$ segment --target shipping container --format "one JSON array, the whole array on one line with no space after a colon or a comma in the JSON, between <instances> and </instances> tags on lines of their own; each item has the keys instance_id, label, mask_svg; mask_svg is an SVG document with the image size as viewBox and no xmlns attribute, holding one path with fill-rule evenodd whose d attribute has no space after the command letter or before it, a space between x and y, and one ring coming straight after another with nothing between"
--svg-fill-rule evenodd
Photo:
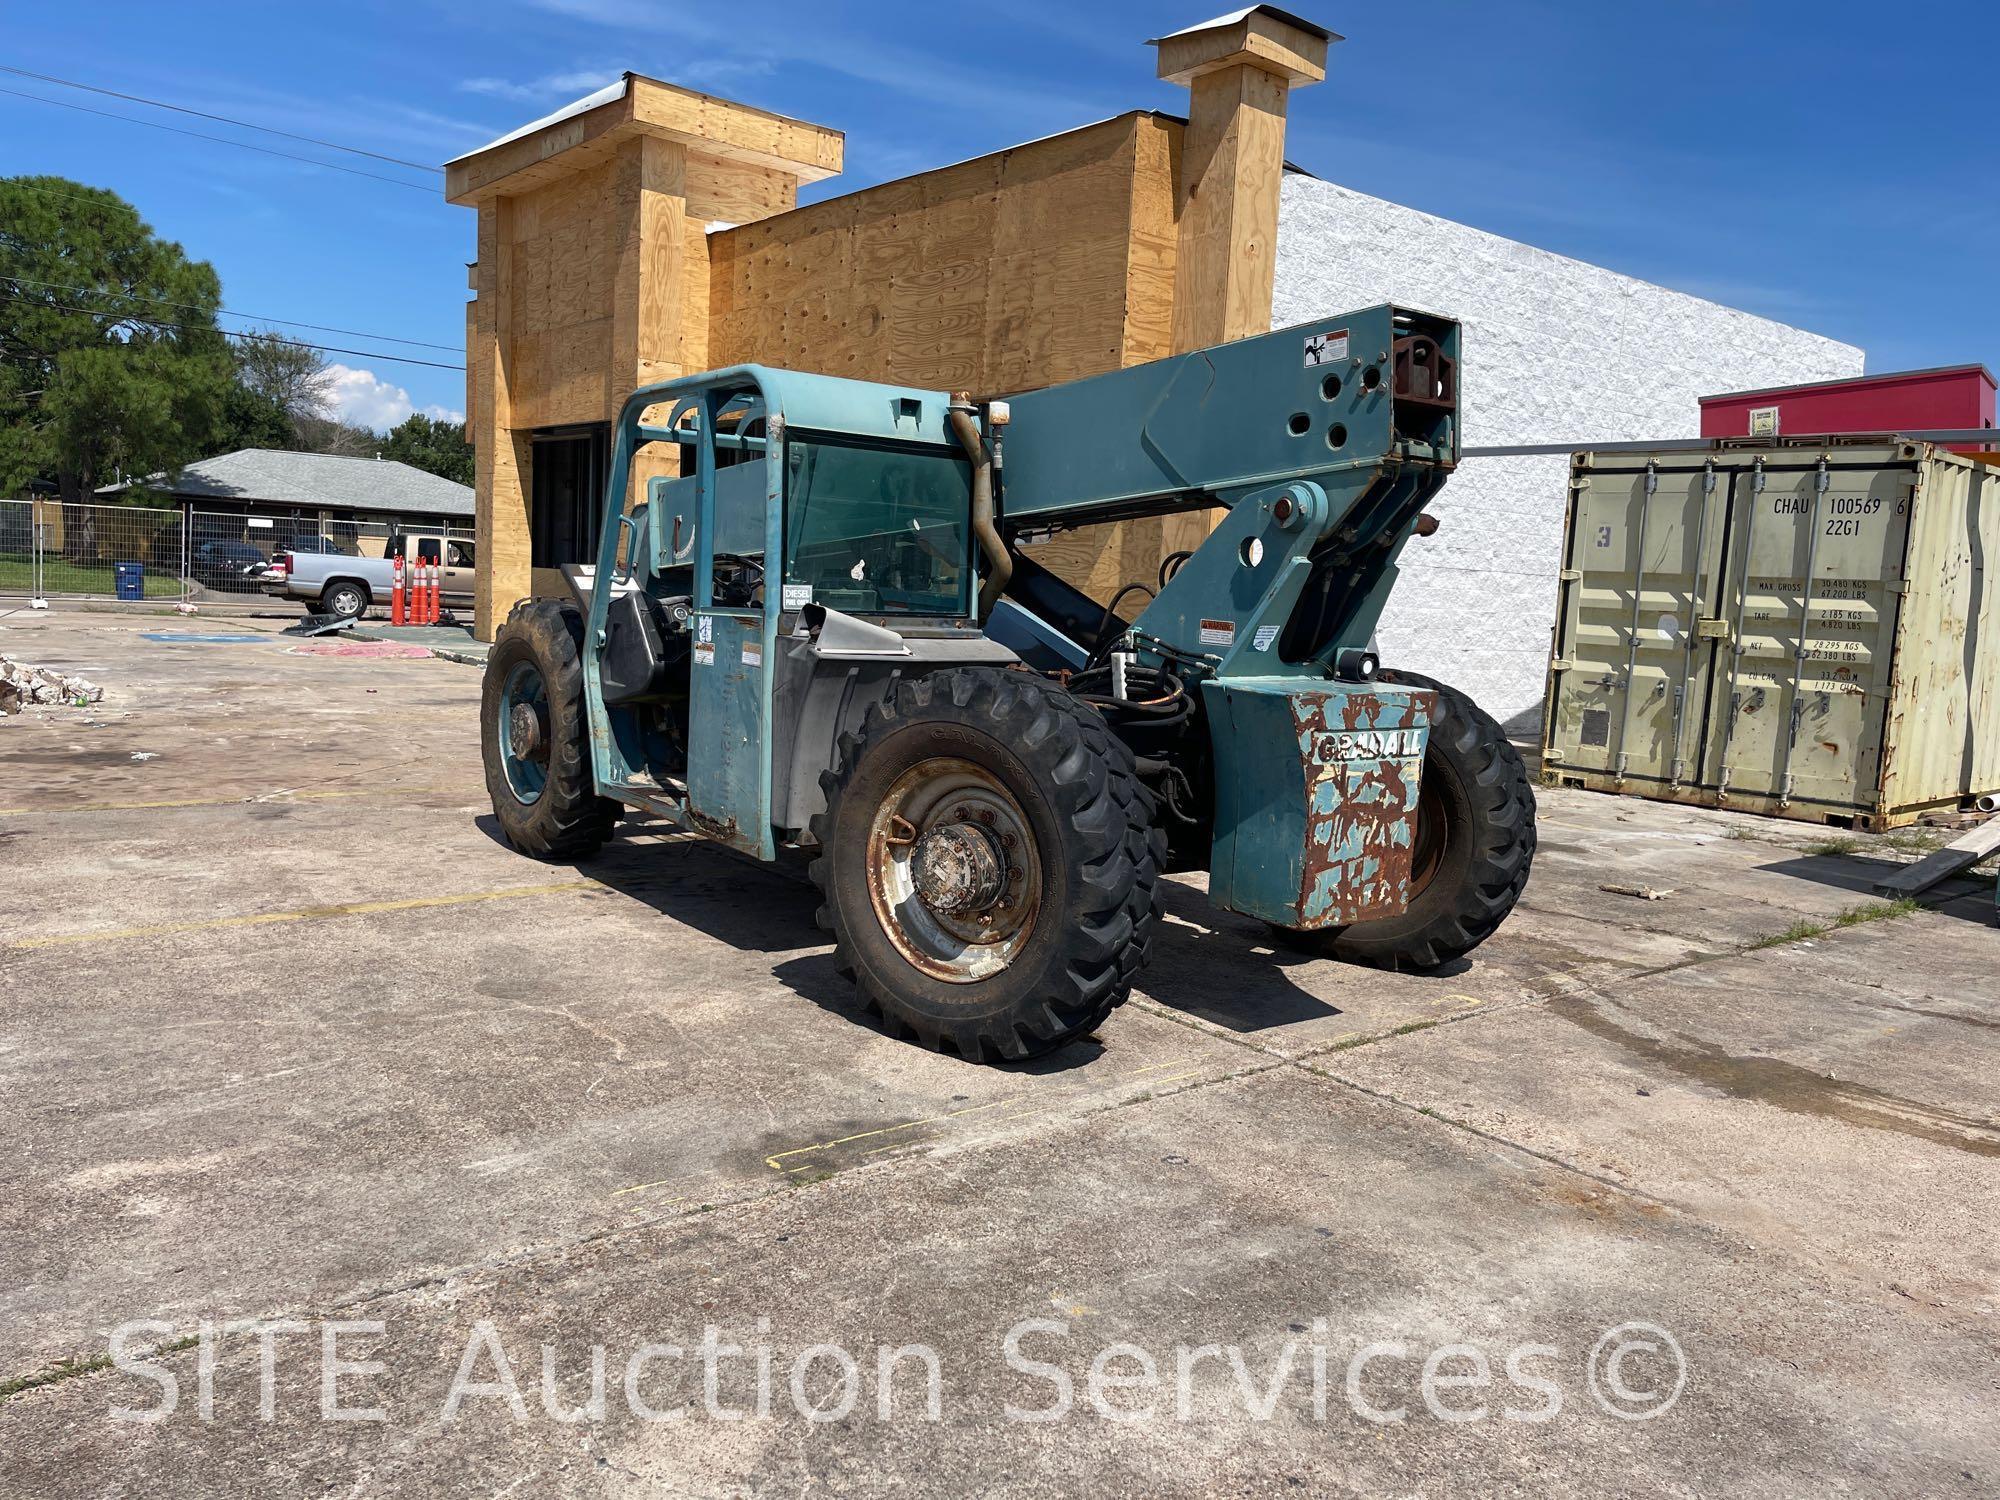
<instances>
[{"instance_id":1,"label":"shipping container","mask_svg":"<svg viewBox=\"0 0 2000 1500\"><path fill-rule=\"evenodd\" d=\"M1703 438L1790 438L1826 434L1884 434L1931 430L1991 428L1996 414L1996 387L1993 375L1981 365L1971 364L1873 375L1700 397L1700 433ZM1981 452L1981 444L1951 445L1960 453Z\"/></svg>"},{"instance_id":2,"label":"shipping container","mask_svg":"<svg viewBox=\"0 0 2000 1500\"><path fill-rule=\"evenodd\" d=\"M1574 454L1544 726L1544 779L1557 783L1878 831L2000 788L2000 470L1920 442L1878 438L1667 445L1655 451Z\"/></svg>"}]
</instances>

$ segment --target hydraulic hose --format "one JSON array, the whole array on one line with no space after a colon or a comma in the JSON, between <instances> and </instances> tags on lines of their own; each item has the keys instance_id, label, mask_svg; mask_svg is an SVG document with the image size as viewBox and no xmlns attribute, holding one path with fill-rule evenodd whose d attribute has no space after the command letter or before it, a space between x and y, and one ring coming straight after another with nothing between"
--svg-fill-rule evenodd
<instances>
[{"instance_id":1,"label":"hydraulic hose","mask_svg":"<svg viewBox=\"0 0 2000 1500\"><path fill-rule=\"evenodd\" d=\"M953 432L972 463L972 530L989 565L978 599L978 618L984 622L1012 574L1013 559L996 527L991 454L974 419L974 408L968 392L955 392L946 413Z\"/></svg>"}]
</instances>

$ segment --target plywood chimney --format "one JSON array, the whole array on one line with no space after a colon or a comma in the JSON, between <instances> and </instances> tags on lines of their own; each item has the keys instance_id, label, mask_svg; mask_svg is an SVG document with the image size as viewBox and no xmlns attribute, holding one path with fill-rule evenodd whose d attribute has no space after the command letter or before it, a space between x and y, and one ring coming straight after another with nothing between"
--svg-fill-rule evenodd
<instances>
[{"instance_id":1,"label":"plywood chimney","mask_svg":"<svg viewBox=\"0 0 2000 1500\"><path fill-rule=\"evenodd\" d=\"M1189 87L1190 105L1180 164L1177 262L1172 343L1177 353L1269 330L1274 285L1275 251L1288 96L1291 88L1324 79L1331 32L1271 6L1257 6L1155 39L1159 77Z\"/></svg>"},{"instance_id":2,"label":"plywood chimney","mask_svg":"<svg viewBox=\"0 0 2000 1500\"><path fill-rule=\"evenodd\" d=\"M612 86L447 164L446 198L480 214L468 348L468 416L475 440L479 578L475 629L488 640L516 599L561 590L560 578L533 571L533 433L612 422L634 388L708 367L709 223L747 223L793 207L799 185L838 173L845 147L842 133L629 73Z\"/></svg>"}]
</instances>

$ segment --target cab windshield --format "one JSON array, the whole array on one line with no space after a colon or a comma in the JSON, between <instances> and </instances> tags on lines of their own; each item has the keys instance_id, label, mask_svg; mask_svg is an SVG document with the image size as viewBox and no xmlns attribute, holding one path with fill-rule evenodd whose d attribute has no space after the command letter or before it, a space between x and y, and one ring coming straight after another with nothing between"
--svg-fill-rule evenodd
<instances>
[{"instance_id":1,"label":"cab windshield","mask_svg":"<svg viewBox=\"0 0 2000 1500\"><path fill-rule=\"evenodd\" d=\"M814 435L789 439L785 455L786 538L784 607L793 610L810 601L849 612L964 616L970 608L970 467L963 455L945 449L893 446Z\"/></svg>"}]
</instances>

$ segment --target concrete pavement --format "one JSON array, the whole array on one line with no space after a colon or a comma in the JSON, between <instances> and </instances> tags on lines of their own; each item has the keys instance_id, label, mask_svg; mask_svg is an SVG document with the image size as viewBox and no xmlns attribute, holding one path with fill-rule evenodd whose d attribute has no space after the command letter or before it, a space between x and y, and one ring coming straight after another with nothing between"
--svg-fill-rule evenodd
<instances>
[{"instance_id":1,"label":"concrete pavement","mask_svg":"<svg viewBox=\"0 0 2000 1500\"><path fill-rule=\"evenodd\" d=\"M1175 881L1165 931L1135 998L1089 1041L1026 1069L985 1070L887 1040L854 1013L800 879L643 824L581 869L525 862L494 839L477 761L477 671L442 661L317 656L287 639L228 644L144 640L160 623L92 612L0 621L0 650L99 680L106 704L0 721L0 1078L15 1136L0 1162L1 1493L1145 1493L1992 1493L1997 1475L1995 999L1990 888L1944 890L1937 909L1762 947L1797 924L1864 908L1878 845L1816 855L1811 829L1577 793L1543 793L1541 857L1517 917L1455 973L1389 976L1298 957ZM334 1375L336 1398L383 1421L323 1417L328 1323L339 1358L383 1367ZM148 1374L104 1367L114 1329L139 1319L128 1358L167 1345ZM605 1350L604 1414L554 1418L589 1397L593 1344ZM258 1336L225 1320L274 1319L267 1422ZM1651 903L1600 889L1634 882L1675 891Z\"/></svg>"}]
</instances>

